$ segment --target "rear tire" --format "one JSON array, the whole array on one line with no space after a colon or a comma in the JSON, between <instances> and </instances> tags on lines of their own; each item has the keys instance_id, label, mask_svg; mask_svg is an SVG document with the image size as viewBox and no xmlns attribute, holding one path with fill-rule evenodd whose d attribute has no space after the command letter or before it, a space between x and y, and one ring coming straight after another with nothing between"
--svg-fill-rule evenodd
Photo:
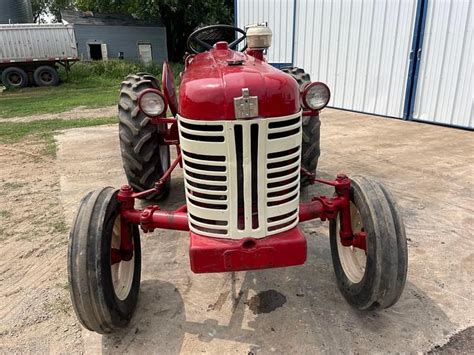
<instances>
[{"instance_id":1,"label":"rear tire","mask_svg":"<svg viewBox=\"0 0 474 355\"><path fill-rule=\"evenodd\" d=\"M22 69L18 67L10 67L3 70L2 75L2 82L6 87L19 89L28 86L28 76L26 72Z\"/></svg>"},{"instance_id":2,"label":"rear tire","mask_svg":"<svg viewBox=\"0 0 474 355\"><path fill-rule=\"evenodd\" d=\"M319 115L315 116L304 116L302 122L302 147L301 166L311 173L316 173L320 152L320 128L321 124ZM282 68L282 71L292 76L299 84L300 88L307 83L311 82L310 75L300 68L294 67L288 67L286 68ZM309 185L309 178L305 175L301 174L301 187Z\"/></svg>"},{"instance_id":3,"label":"rear tire","mask_svg":"<svg viewBox=\"0 0 474 355\"><path fill-rule=\"evenodd\" d=\"M112 264L112 248L120 248L120 218L119 203L116 199L118 190L108 187L90 193L82 200L75 217L69 239L68 260L68 276L72 303L76 314L82 325L89 330L104 334L126 326L129 322L136 307L140 285L141 261L140 236L137 225L129 225L134 247L133 256L130 261L122 261Z\"/></svg>"},{"instance_id":4,"label":"rear tire","mask_svg":"<svg viewBox=\"0 0 474 355\"><path fill-rule=\"evenodd\" d=\"M56 86L59 85L59 81L60 81L59 75L57 71L54 67L49 66L45 65L47 66L41 66L37 68L34 72L33 76L34 82L37 86L42 87Z\"/></svg>"},{"instance_id":5,"label":"rear tire","mask_svg":"<svg viewBox=\"0 0 474 355\"><path fill-rule=\"evenodd\" d=\"M377 310L387 308L396 303L400 297L406 283L408 258L407 253L407 246L404 225L392 196L384 186L378 182L364 177L356 177L351 180L351 218L353 233L363 230L367 233L366 242L366 251L351 246L345 247L340 243L339 228L339 218L330 222L330 241L333 264L338 286L342 294L351 305L360 310Z\"/></svg>"},{"instance_id":6,"label":"rear tire","mask_svg":"<svg viewBox=\"0 0 474 355\"><path fill-rule=\"evenodd\" d=\"M160 133L166 129L165 125L158 126L152 123L150 118L145 115L140 109L138 105L138 98L144 90L152 88L159 88L159 84L154 76L144 73L140 73L140 75L130 75L121 83L120 99L118 107L119 115L119 133L121 150L124 169L129 183L135 191L142 191L150 189L154 187L155 182L161 178L170 165L170 151L169 146L160 143ZM146 199L155 200L164 199L169 193L171 179L170 177L162 187L160 193L151 195Z\"/></svg>"}]
</instances>

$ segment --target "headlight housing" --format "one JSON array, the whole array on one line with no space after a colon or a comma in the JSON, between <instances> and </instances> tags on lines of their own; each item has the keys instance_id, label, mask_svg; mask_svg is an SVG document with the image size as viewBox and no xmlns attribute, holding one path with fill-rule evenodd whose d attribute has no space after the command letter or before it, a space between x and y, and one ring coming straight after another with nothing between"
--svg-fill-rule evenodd
<instances>
[{"instance_id":1,"label":"headlight housing","mask_svg":"<svg viewBox=\"0 0 474 355\"><path fill-rule=\"evenodd\" d=\"M320 110L324 108L328 103L330 99L330 91L327 85L321 82L314 82L310 83L304 87L302 97L303 104L307 109L314 110Z\"/></svg>"},{"instance_id":2,"label":"headlight housing","mask_svg":"<svg viewBox=\"0 0 474 355\"><path fill-rule=\"evenodd\" d=\"M139 103L140 110L150 117L157 117L163 115L167 110L167 103L165 98L163 94L159 91L155 89L147 89L140 95L138 105Z\"/></svg>"}]
</instances>

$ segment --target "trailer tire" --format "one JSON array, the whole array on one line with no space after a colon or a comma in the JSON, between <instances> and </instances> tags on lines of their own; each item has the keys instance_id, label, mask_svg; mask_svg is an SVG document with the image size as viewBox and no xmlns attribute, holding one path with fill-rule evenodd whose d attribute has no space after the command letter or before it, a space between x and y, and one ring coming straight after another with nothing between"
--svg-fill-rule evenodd
<instances>
[{"instance_id":1,"label":"trailer tire","mask_svg":"<svg viewBox=\"0 0 474 355\"><path fill-rule=\"evenodd\" d=\"M403 222L392 196L382 184L374 180L363 177L353 177L351 181L351 221L354 234L362 229L367 233L366 242L366 251L351 246L347 247L341 245L339 233L339 217L330 222L330 241L333 264L338 286L341 292L349 304L360 310L378 310L388 308L397 302L400 297L406 282L408 261L406 235Z\"/></svg>"},{"instance_id":2,"label":"trailer tire","mask_svg":"<svg viewBox=\"0 0 474 355\"><path fill-rule=\"evenodd\" d=\"M68 256L68 276L71 298L74 310L82 325L89 330L103 334L110 333L119 328L125 327L129 322L135 310L138 298L140 284L141 262L140 237L137 225L129 225L134 247L132 260L112 264L111 260L112 247L120 248L120 218L119 203L117 199L117 191L109 186L92 192L85 196L81 202L73 223L69 239Z\"/></svg>"},{"instance_id":3,"label":"trailer tire","mask_svg":"<svg viewBox=\"0 0 474 355\"><path fill-rule=\"evenodd\" d=\"M320 152L320 128L321 124L319 115L315 116L303 116L302 123L302 145L301 166L311 173L316 173ZM307 83L311 82L310 75L300 68L296 67L287 67L282 69L282 71L292 76L299 84L300 88ZM309 180L307 176L301 173L301 186L303 187L309 185Z\"/></svg>"},{"instance_id":4,"label":"trailer tire","mask_svg":"<svg viewBox=\"0 0 474 355\"><path fill-rule=\"evenodd\" d=\"M136 191L142 191L150 189L154 187L155 182L161 178L170 165L170 151L169 146L160 143L160 135L162 130L166 129L166 125L156 125L152 123L150 118L145 115L140 109L138 105L138 98L141 92L147 89L154 88L159 88L158 82L154 76L144 73L140 73L140 75L130 75L121 83L120 100L118 105L119 121L119 134L123 165L129 185ZM171 176L162 187L160 192L147 197L147 199L154 200L159 200L164 198L168 195L170 187Z\"/></svg>"},{"instance_id":5,"label":"trailer tire","mask_svg":"<svg viewBox=\"0 0 474 355\"><path fill-rule=\"evenodd\" d=\"M27 86L29 81L27 73L22 69L18 67L9 67L4 69L2 73L2 77L1 77L3 85L7 87L14 88L23 88Z\"/></svg>"},{"instance_id":6,"label":"trailer tire","mask_svg":"<svg viewBox=\"0 0 474 355\"><path fill-rule=\"evenodd\" d=\"M60 77L59 79L59 74L55 68L51 66L45 65L46 66L41 66L35 69L33 76L34 82L37 86L42 87L56 86L59 85Z\"/></svg>"}]
</instances>

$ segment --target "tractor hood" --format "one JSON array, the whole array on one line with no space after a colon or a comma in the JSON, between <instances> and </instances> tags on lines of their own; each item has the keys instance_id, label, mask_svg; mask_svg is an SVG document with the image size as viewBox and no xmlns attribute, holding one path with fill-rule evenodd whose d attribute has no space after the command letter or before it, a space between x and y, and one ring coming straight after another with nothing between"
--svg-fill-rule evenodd
<instances>
[{"instance_id":1,"label":"tractor hood","mask_svg":"<svg viewBox=\"0 0 474 355\"><path fill-rule=\"evenodd\" d=\"M219 42L216 47L207 52L201 53L189 59L182 78L180 89L179 114L184 117L199 120L236 120L236 114L234 108L234 98L243 97L242 89L247 88L250 96L258 96L258 117L276 117L294 114L300 110L300 96L297 82L290 76L264 62L244 53L229 50L226 43Z\"/></svg>"}]
</instances>

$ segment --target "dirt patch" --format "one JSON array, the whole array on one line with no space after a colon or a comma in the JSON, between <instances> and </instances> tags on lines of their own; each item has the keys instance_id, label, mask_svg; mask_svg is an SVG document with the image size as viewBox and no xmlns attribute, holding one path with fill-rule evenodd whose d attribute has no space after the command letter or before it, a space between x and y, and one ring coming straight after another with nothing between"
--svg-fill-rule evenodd
<instances>
[{"instance_id":1,"label":"dirt patch","mask_svg":"<svg viewBox=\"0 0 474 355\"><path fill-rule=\"evenodd\" d=\"M445 345L441 346L437 346L427 354L465 354L472 353L474 346L474 327L470 327L462 331L453 335Z\"/></svg>"},{"instance_id":2,"label":"dirt patch","mask_svg":"<svg viewBox=\"0 0 474 355\"><path fill-rule=\"evenodd\" d=\"M68 233L59 197L59 176L54 167L54 159L43 155L44 145L39 141L29 141L14 145L0 145L0 243L0 349L0 353L17 352L53 352L61 350L66 352L81 351L82 345L80 328L70 305L67 277L65 273Z\"/></svg>"},{"instance_id":3,"label":"dirt patch","mask_svg":"<svg viewBox=\"0 0 474 355\"><path fill-rule=\"evenodd\" d=\"M0 122L15 122L13 123L28 122L42 120L61 119L65 120L69 120L87 118L92 119L96 118L111 117L115 116L117 113L117 106L115 105L113 106L104 107L98 108L88 108L84 106L80 106L73 109L69 111L57 113L53 113L22 117L0 118Z\"/></svg>"}]
</instances>

